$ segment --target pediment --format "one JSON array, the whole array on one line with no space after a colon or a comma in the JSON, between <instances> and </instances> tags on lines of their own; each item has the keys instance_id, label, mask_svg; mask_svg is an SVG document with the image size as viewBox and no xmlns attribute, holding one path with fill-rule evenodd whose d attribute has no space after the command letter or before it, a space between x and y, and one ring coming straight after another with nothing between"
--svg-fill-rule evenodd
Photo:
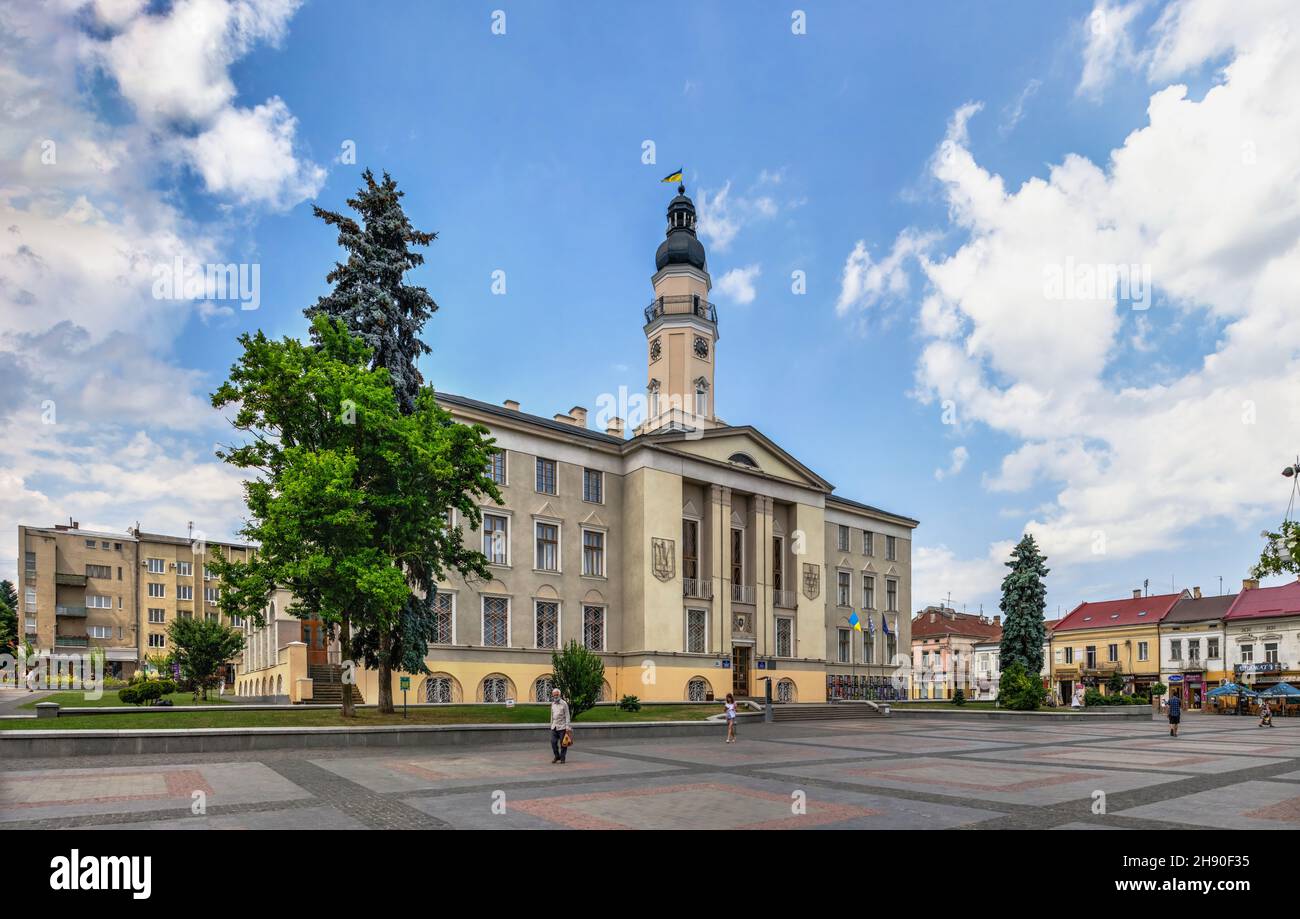
<instances>
[{"instance_id":1,"label":"pediment","mask_svg":"<svg viewBox=\"0 0 1300 919\"><path fill-rule=\"evenodd\" d=\"M819 490L830 490L830 484L759 432L751 428L726 428L707 431L691 440L686 437L658 442L663 446L674 451L724 464L738 471L761 474Z\"/></svg>"},{"instance_id":2,"label":"pediment","mask_svg":"<svg viewBox=\"0 0 1300 919\"><path fill-rule=\"evenodd\" d=\"M594 527L609 529L602 519L594 510L581 520L582 524Z\"/></svg>"}]
</instances>

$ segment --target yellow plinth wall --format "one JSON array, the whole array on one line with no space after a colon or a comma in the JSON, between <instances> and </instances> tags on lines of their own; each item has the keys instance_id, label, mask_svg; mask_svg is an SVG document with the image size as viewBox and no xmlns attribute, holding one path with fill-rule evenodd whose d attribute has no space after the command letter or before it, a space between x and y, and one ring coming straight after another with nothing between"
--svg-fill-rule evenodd
<instances>
[{"instance_id":1,"label":"yellow plinth wall","mask_svg":"<svg viewBox=\"0 0 1300 919\"><path fill-rule=\"evenodd\" d=\"M303 642L292 642L278 650L277 661L275 665L239 675L236 679L235 686L237 696L261 696L288 695L290 703L304 702L302 685L299 680L307 676L307 648Z\"/></svg>"}]
</instances>

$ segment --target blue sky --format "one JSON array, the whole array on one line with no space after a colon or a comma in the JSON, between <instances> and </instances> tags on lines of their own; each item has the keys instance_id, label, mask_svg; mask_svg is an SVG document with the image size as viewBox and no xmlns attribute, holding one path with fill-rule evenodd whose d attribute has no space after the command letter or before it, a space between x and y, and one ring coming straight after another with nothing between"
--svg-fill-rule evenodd
<instances>
[{"instance_id":1,"label":"blue sky","mask_svg":"<svg viewBox=\"0 0 1300 919\"><path fill-rule=\"evenodd\" d=\"M340 210L367 166L397 178L414 224L440 233L417 275L442 307L426 329L425 375L436 387L548 415L644 383L642 319L670 188L658 180L681 165L700 210L719 313L717 412L730 423L754 424L852 497L918 518L915 603L995 608L1006 544L1031 529L1049 552L1051 609L1124 594L1148 577L1155 589L1236 584L1259 552L1258 530L1279 520L1288 490L1276 471L1290 458L1296 356L1279 331L1274 284L1296 261L1296 152L1284 152L1288 99L1272 95L1294 67L1268 50L1270 16L1294 15L1279 3L1230 14L1203 3L804 3L806 34L792 32L791 8L770 4L453 4L198 0L77 4L70 13L6 8L7 222L19 228L0 255L0 381L12 387L8 448L2 549L18 523L48 524L72 514L88 526L198 527L225 536L239 520L237 481L210 456L223 429L203 401L234 358L239 331L299 335L338 248L310 204ZM148 271L175 254L261 266L261 309L149 302ZM1153 265L1151 306L1041 302L1043 266L1063 260ZM130 392L135 412L97 410L93 392ZM24 265L26 250L67 273L61 282ZM59 405L59 424L33 428L46 397ZM43 138L59 140L62 165L37 160ZM1251 144L1250 170L1223 173L1223 149L1244 163ZM791 293L791 272L806 273L807 294ZM506 295L490 292L496 270L505 271ZM339 162L349 141L357 163Z\"/></svg>"}]
</instances>

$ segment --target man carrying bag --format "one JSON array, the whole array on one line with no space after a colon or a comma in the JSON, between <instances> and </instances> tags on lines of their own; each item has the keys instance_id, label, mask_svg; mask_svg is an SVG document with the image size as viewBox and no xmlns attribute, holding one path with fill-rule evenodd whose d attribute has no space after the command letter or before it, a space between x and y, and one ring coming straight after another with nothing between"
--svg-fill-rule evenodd
<instances>
[{"instance_id":1,"label":"man carrying bag","mask_svg":"<svg viewBox=\"0 0 1300 919\"><path fill-rule=\"evenodd\" d=\"M561 690L553 687L551 694L551 710L550 721L551 745L554 756L553 763L565 764L566 760L567 749L572 743L572 733L570 725L570 712L568 703L561 698Z\"/></svg>"}]
</instances>

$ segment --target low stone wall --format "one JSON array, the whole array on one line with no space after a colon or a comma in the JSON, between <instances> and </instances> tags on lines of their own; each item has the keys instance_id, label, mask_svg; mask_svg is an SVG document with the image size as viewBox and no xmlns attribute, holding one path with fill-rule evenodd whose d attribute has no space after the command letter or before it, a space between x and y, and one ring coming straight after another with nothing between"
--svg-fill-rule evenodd
<instances>
[{"instance_id":1,"label":"low stone wall","mask_svg":"<svg viewBox=\"0 0 1300 919\"><path fill-rule=\"evenodd\" d=\"M511 743L548 744L548 726L542 725L427 725L364 727L234 728L98 730L41 730L0 732L0 758L47 758L126 754L191 754L293 749L362 748L418 748ZM575 748L594 740L633 740L662 737L722 737L726 723L719 721L596 723L575 725ZM762 714L738 714L738 722L762 723Z\"/></svg>"}]
</instances>

